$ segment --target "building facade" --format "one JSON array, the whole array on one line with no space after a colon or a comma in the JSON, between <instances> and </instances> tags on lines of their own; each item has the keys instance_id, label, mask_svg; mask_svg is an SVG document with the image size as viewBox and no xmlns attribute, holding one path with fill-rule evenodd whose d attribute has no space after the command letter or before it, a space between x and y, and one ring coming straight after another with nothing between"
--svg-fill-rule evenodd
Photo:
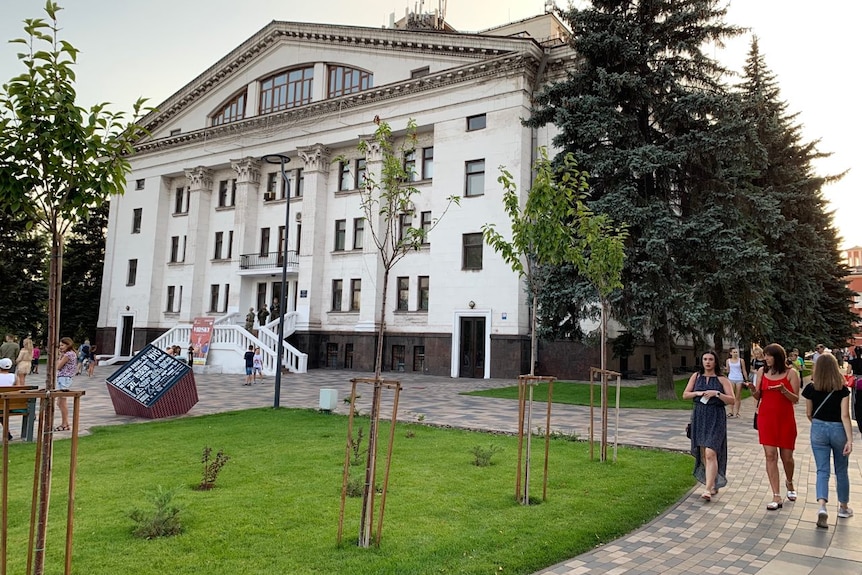
<instances>
[{"instance_id":1,"label":"building facade","mask_svg":"<svg viewBox=\"0 0 862 575\"><path fill-rule=\"evenodd\" d=\"M845 250L845 259L846 263L850 269L849 275L845 278L849 289L854 292L854 296L850 306L851 311L857 316L857 329L852 341L848 343L852 346L858 346L862 345L862 246L857 246Z\"/></svg>"},{"instance_id":2,"label":"building facade","mask_svg":"<svg viewBox=\"0 0 862 575\"><path fill-rule=\"evenodd\" d=\"M452 206L429 235L427 246L401 260L389 274L384 369L464 377L510 377L529 370L529 312L522 280L482 240L481 227L492 222L500 230L510 229L497 177L502 166L514 174L519 190L527 192L538 145L550 145L552 132L524 127L533 94L542 84L562 75L574 59L562 25L551 13L477 34L421 29L380 29L273 21L164 102L143 121L150 135L137 144L125 194L111 201L97 340L100 349L122 359L177 325L201 316L242 318L280 298L282 264L287 266L286 312L296 312L296 328L288 341L308 355L308 366L373 370L382 287L382 267L361 208L359 190L365 175L379 169L381 157L372 148L361 154L356 147L375 130L374 118L388 122L397 141L411 119L418 125L418 143L404 158L420 193L410 211L400 215L402 226L428 227L445 211L448 196L461 196L460 206ZM277 165L260 160L271 153L288 155L286 186Z\"/></svg>"}]
</instances>

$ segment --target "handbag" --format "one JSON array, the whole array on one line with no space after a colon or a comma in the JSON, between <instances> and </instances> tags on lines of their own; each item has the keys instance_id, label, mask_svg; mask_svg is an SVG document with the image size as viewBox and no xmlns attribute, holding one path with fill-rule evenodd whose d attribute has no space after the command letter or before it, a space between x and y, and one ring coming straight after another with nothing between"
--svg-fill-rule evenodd
<instances>
[{"instance_id":1,"label":"handbag","mask_svg":"<svg viewBox=\"0 0 862 575\"><path fill-rule=\"evenodd\" d=\"M753 429L757 430L758 428L758 415L757 411L755 411L753 419Z\"/></svg>"},{"instance_id":2,"label":"handbag","mask_svg":"<svg viewBox=\"0 0 862 575\"><path fill-rule=\"evenodd\" d=\"M691 439L691 423L688 423L686 426L685 431L686 437L690 439Z\"/></svg>"}]
</instances>

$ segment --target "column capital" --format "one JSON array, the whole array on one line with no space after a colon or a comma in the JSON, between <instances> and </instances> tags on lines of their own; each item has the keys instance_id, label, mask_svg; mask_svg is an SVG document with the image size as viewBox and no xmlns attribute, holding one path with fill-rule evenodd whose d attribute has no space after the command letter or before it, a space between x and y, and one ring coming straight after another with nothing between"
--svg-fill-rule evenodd
<instances>
[{"instance_id":1,"label":"column capital","mask_svg":"<svg viewBox=\"0 0 862 575\"><path fill-rule=\"evenodd\" d=\"M194 168L185 170L185 174L189 184L190 191L212 191L213 181L212 170L203 166L199 166Z\"/></svg>"},{"instance_id":2,"label":"column capital","mask_svg":"<svg viewBox=\"0 0 862 575\"><path fill-rule=\"evenodd\" d=\"M310 146L302 147L297 148L298 154L304 165L304 173L317 172L328 173L329 169L331 151L328 147L318 143Z\"/></svg>"},{"instance_id":3,"label":"column capital","mask_svg":"<svg viewBox=\"0 0 862 575\"><path fill-rule=\"evenodd\" d=\"M238 160L231 160L231 167L237 175L237 183L244 183L259 184L261 177L261 169L260 171L261 162L257 159L253 157L246 157Z\"/></svg>"},{"instance_id":4,"label":"column capital","mask_svg":"<svg viewBox=\"0 0 862 575\"><path fill-rule=\"evenodd\" d=\"M359 139L365 146L366 163L382 162L383 158L382 146L375 138L373 134L369 134L367 135L360 135Z\"/></svg>"}]
</instances>

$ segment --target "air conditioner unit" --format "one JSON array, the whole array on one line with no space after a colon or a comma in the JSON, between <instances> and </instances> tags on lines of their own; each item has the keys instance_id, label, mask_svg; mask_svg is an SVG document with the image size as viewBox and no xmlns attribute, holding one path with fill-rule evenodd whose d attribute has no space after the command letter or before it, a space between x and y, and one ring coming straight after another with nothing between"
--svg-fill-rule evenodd
<instances>
[{"instance_id":1,"label":"air conditioner unit","mask_svg":"<svg viewBox=\"0 0 862 575\"><path fill-rule=\"evenodd\" d=\"M267 193L264 193L263 198L264 201L270 201L274 199L275 197L274 193L269 192L265 192Z\"/></svg>"}]
</instances>

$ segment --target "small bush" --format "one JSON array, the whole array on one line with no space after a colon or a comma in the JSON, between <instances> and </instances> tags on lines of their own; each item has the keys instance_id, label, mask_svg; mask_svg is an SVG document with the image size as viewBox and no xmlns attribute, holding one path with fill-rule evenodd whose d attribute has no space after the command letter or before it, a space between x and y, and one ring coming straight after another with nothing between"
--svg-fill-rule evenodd
<instances>
[{"instance_id":1,"label":"small bush","mask_svg":"<svg viewBox=\"0 0 862 575\"><path fill-rule=\"evenodd\" d=\"M196 488L196 490L203 491L213 489L219 473L224 466L231 458L224 454L223 450L219 450L214 459L211 458L212 454L212 449L208 446L204 448L201 462L204 464L202 480Z\"/></svg>"},{"instance_id":2,"label":"small bush","mask_svg":"<svg viewBox=\"0 0 862 575\"><path fill-rule=\"evenodd\" d=\"M128 516L135 524L132 532L133 536L145 539L151 539L176 535L182 532L182 526L180 518L180 508L173 504L173 498L176 490L158 487L147 495L152 505L151 509L133 509Z\"/></svg>"},{"instance_id":3,"label":"small bush","mask_svg":"<svg viewBox=\"0 0 862 575\"><path fill-rule=\"evenodd\" d=\"M469 451L474 457L473 465L480 467L491 466L491 460L494 454L502 450L503 449L498 446L491 444L486 448L476 445Z\"/></svg>"}]
</instances>

